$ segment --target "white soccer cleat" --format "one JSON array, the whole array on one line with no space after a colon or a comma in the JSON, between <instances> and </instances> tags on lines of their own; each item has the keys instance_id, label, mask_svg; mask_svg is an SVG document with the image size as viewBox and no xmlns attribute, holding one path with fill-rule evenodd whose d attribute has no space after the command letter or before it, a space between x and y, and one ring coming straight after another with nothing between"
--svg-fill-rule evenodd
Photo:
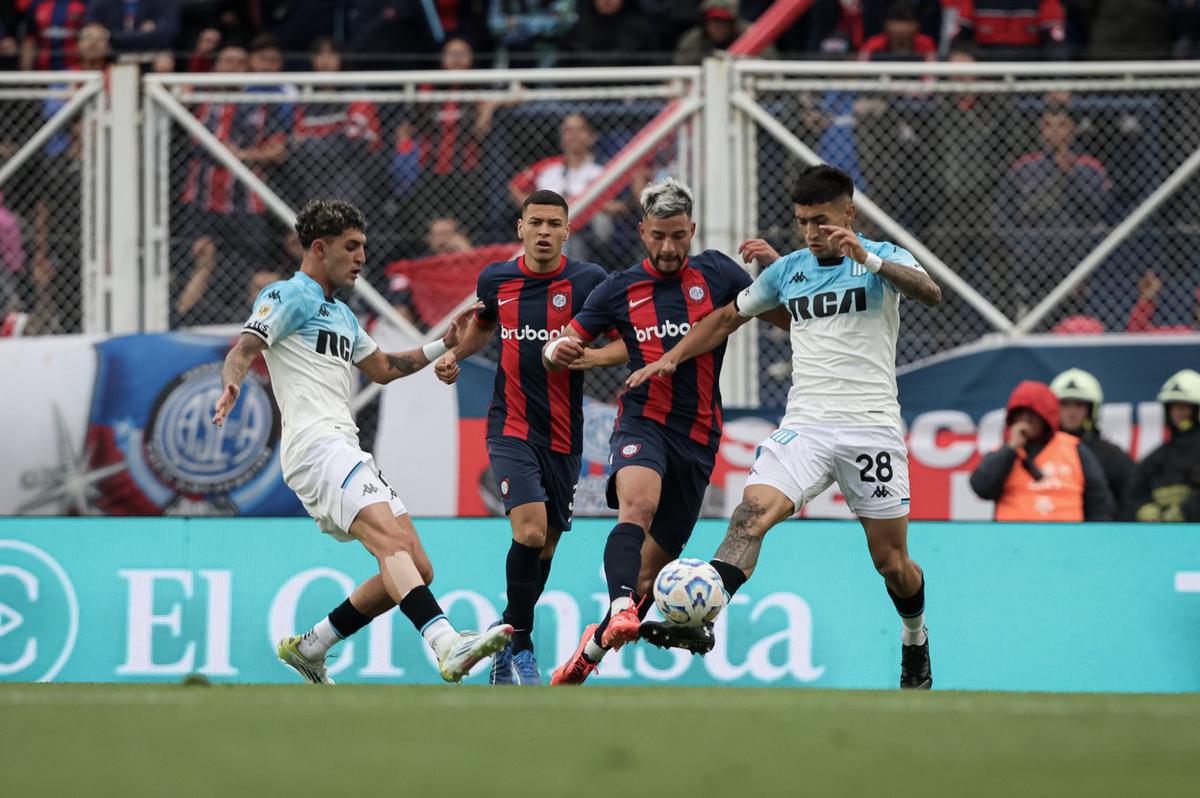
<instances>
[{"instance_id":1,"label":"white soccer cleat","mask_svg":"<svg viewBox=\"0 0 1200 798\"><path fill-rule=\"evenodd\" d=\"M298 649L298 645L302 638L298 636L289 636L280 640L277 645L277 656L284 663L299 673L305 680L315 684L335 684L327 672L324 657L316 660L311 660L303 656Z\"/></svg>"},{"instance_id":2,"label":"white soccer cleat","mask_svg":"<svg viewBox=\"0 0 1200 798\"><path fill-rule=\"evenodd\" d=\"M446 656L439 661L439 667L442 678L446 681L456 683L461 681L477 663L501 650L509 643L514 628L507 624L499 624L481 633L466 631L457 633Z\"/></svg>"}]
</instances>

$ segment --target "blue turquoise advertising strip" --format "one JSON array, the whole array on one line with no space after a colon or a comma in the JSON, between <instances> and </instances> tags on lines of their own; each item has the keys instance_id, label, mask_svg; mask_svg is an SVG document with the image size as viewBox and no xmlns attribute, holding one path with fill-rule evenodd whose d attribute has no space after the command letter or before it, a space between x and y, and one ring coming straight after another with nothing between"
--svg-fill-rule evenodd
<instances>
[{"instance_id":1,"label":"blue turquoise advertising strip","mask_svg":"<svg viewBox=\"0 0 1200 798\"><path fill-rule=\"evenodd\" d=\"M275 660L274 640L310 626L373 572L373 561L359 545L334 543L306 519L94 519L0 518L0 681L172 682L195 670L219 682L292 682L298 678ZM1195 691L1200 682L1200 528L1182 525L1025 525L914 523L909 548L927 574L928 618L936 688L1053 691ZM868 556L861 529L854 522L786 523L768 536L758 570L719 619L717 648L704 658L634 644L606 658L596 685L641 683L860 688L892 688L898 679L900 623ZM452 622L460 628L484 628L502 610L508 526L502 519L427 519L417 523L437 573L433 588ZM607 602L600 560L609 523L582 519L561 543L547 592L539 605L534 639L544 673L571 654L583 626L597 619ZM341 645L332 666L336 680L349 683L438 682L428 649L402 615L392 611ZM707 558L719 543L725 525L715 520L699 524L686 553ZM484 681L482 667L470 681Z\"/></svg>"}]
</instances>

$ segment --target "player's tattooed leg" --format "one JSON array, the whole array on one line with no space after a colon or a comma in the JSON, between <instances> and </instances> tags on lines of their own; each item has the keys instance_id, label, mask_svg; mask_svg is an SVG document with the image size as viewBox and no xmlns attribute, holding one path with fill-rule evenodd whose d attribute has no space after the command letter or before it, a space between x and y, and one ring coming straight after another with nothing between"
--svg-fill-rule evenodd
<instances>
[{"instance_id":1,"label":"player's tattooed leg","mask_svg":"<svg viewBox=\"0 0 1200 798\"><path fill-rule=\"evenodd\" d=\"M715 559L735 566L748 573L754 570L760 553L765 531L763 520L767 510L753 500L746 500L739 504L732 515L727 533L715 555Z\"/></svg>"}]
</instances>

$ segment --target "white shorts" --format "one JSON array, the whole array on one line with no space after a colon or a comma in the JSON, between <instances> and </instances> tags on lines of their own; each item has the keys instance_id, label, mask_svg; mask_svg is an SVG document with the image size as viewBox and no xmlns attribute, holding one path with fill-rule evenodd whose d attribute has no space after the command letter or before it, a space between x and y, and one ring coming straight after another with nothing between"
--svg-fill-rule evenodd
<instances>
[{"instance_id":1,"label":"white shorts","mask_svg":"<svg viewBox=\"0 0 1200 798\"><path fill-rule=\"evenodd\" d=\"M836 480L851 510L859 517L885 519L904 517L909 513L909 476L906 446L900 431L892 426L845 427L802 425L779 429L761 444L746 485L760 484L774 487L794 502L796 511L825 490Z\"/></svg>"},{"instance_id":2,"label":"white shorts","mask_svg":"<svg viewBox=\"0 0 1200 798\"><path fill-rule=\"evenodd\" d=\"M334 437L317 441L285 481L300 499L305 509L315 520L319 529L340 541L353 540L347 531L362 507L381 502L388 502L394 516L404 515L407 510L395 491L381 476L371 455L344 438Z\"/></svg>"}]
</instances>

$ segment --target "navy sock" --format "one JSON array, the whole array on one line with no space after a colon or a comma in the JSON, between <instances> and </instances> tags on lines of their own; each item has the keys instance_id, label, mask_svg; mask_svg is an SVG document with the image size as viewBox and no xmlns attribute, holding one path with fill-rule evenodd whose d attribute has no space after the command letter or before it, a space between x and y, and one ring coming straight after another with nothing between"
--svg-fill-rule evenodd
<instances>
[{"instance_id":1,"label":"navy sock","mask_svg":"<svg viewBox=\"0 0 1200 798\"><path fill-rule=\"evenodd\" d=\"M609 534L604 553L604 565L610 601L629 595L636 591L637 582L641 567L641 550L645 536L645 530L637 524L622 522L617 524Z\"/></svg>"},{"instance_id":2,"label":"navy sock","mask_svg":"<svg viewBox=\"0 0 1200 798\"><path fill-rule=\"evenodd\" d=\"M925 581L923 575L920 586L912 596L903 598L894 593L891 589L887 588L888 595L892 600L899 615L904 618L913 618L923 613L925 606Z\"/></svg>"},{"instance_id":3,"label":"navy sock","mask_svg":"<svg viewBox=\"0 0 1200 798\"><path fill-rule=\"evenodd\" d=\"M540 587L539 594L544 591L550 575L552 562L552 557L550 558L544 558L539 560L540 568Z\"/></svg>"},{"instance_id":4,"label":"navy sock","mask_svg":"<svg viewBox=\"0 0 1200 798\"><path fill-rule=\"evenodd\" d=\"M738 567L720 560L714 559L709 562L722 579L723 585L727 593L732 597L736 592L747 580L745 573Z\"/></svg>"},{"instance_id":5,"label":"navy sock","mask_svg":"<svg viewBox=\"0 0 1200 798\"><path fill-rule=\"evenodd\" d=\"M347 599L328 615L330 623L342 638L347 638L361 629L372 620L362 613Z\"/></svg>"},{"instance_id":6,"label":"navy sock","mask_svg":"<svg viewBox=\"0 0 1200 798\"><path fill-rule=\"evenodd\" d=\"M433 594L425 584L411 590L399 603L400 610L405 614L416 629L421 633L428 624L444 614Z\"/></svg>"},{"instance_id":7,"label":"navy sock","mask_svg":"<svg viewBox=\"0 0 1200 798\"><path fill-rule=\"evenodd\" d=\"M514 652L532 649L531 632L534 619L534 607L540 593L541 568L539 558L542 547L530 547L513 539L506 562L508 605L504 614L505 621L513 626L512 644Z\"/></svg>"}]
</instances>

